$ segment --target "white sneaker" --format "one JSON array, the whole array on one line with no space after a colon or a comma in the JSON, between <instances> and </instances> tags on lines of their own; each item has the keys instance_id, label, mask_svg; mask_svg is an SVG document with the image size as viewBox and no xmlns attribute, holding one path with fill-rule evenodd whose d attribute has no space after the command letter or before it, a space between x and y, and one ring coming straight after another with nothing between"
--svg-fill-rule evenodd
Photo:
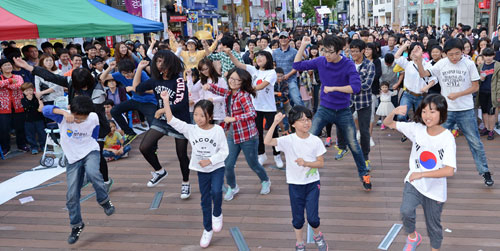
<instances>
[{"instance_id":1,"label":"white sneaker","mask_svg":"<svg viewBox=\"0 0 500 251\"><path fill-rule=\"evenodd\" d=\"M200 240L200 246L203 248L207 248L210 244L213 235L213 231L207 232L209 231L204 230L202 236Z\"/></svg>"},{"instance_id":2,"label":"white sneaker","mask_svg":"<svg viewBox=\"0 0 500 251\"><path fill-rule=\"evenodd\" d=\"M226 193L224 197L224 200L229 201L231 201L233 199L234 195L235 195L239 192L239 188L237 184L235 188L230 188L232 187L228 186Z\"/></svg>"},{"instance_id":3,"label":"white sneaker","mask_svg":"<svg viewBox=\"0 0 500 251\"><path fill-rule=\"evenodd\" d=\"M372 147L376 145L372 137L370 137L370 147Z\"/></svg>"},{"instance_id":4,"label":"white sneaker","mask_svg":"<svg viewBox=\"0 0 500 251\"><path fill-rule=\"evenodd\" d=\"M262 184L262 187L260 193L261 194L263 195L271 193L270 192L271 182L269 179L268 181L264 181L260 184Z\"/></svg>"},{"instance_id":5,"label":"white sneaker","mask_svg":"<svg viewBox=\"0 0 500 251\"><path fill-rule=\"evenodd\" d=\"M281 160L281 155L275 155L274 158L274 160L276 164L277 168L283 168L284 165L282 159Z\"/></svg>"},{"instance_id":6,"label":"white sneaker","mask_svg":"<svg viewBox=\"0 0 500 251\"><path fill-rule=\"evenodd\" d=\"M180 198L183 199L188 199L190 196L190 184L188 183L183 183L181 186L181 193Z\"/></svg>"},{"instance_id":7,"label":"white sneaker","mask_svg":"<svg viewBox=\"0 0 500 251\"><path fill-rule=\"evenodd\" d=\"M223 216L222 214L218 217L216 217L212 215L212 228L214 232L220 232L222 230L223 224Z\"/></svg>"},{"instance_id":8,"label":"white sneaker","mask_svg":"<svg viewBox=\"0 0 500 251\"><path fill-rule=\"evenodd\" d=\"M264 164L267 159L267 158L266 154L260 154L262 155L258 155L258 161L261 165L265 165Z\"/></svg>"}]
</instances>

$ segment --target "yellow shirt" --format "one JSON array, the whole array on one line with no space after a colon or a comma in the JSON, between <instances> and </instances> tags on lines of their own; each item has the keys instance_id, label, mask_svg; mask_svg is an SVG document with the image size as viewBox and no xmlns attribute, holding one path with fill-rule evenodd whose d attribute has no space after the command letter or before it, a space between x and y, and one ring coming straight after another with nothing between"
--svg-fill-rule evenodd
<instances>
[{"instance_id":1,"label":"yellow shirt","mask_svg":"<svg viewBox=\"0 0 500 251\"><path fill-rule=\"evenodd\" d=\"M193 68L197 68L198 64L204 57L208 55L205 50L199 50L192 53L188 51L181 51L180 56L182 58L185 65L185 70L191 69ZM170 46L173 52L177 51L177 44L172 41L170 41ZM214 51L217 45L216 41L209 48L210 52Z\"/></svg>"},{"instance_id":2,"label":"yellow shirt","mask_svg":"<svg viewBox=\"0 0 500 251\"><path fill-rule=\"evenodd\" d=\"M110 148L115 145L117 145L120 140L122 137L120 133L115 131L114 135L110 137L111 136L107 135L106 134L104 144L104 148Z\"/></svg>"}]
</instances>

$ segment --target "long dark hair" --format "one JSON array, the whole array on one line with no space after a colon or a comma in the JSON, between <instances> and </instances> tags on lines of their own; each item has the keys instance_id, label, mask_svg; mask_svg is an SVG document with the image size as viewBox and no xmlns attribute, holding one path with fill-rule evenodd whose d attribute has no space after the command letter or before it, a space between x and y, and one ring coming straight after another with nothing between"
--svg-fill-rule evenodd
<instances>
[{"instance_id":1,"label":"long dark hair","mask_svg":"<svg viewBox=\"0 0 500 251\"><path fill-rule=\"evenodd\" d=\"M257 52L255 55L255 57L262 55L266 58L266 63L263 68L265 68L261 70L270 70L274 68L273 62L273 58L271 54L267 51L262 51L264 50ZM259 69L262 67L258 66Z\"/></svg>"},{"instance_id":2,"label":"long dark hair","mask_svg":"<svg viewBox=\"0 0 500 251\"><path fill-rule=\"evenodd\" d=\"M114 48L115 50L114 54L115 60L117 63L118 64L121 60L125 58L130 59L133 63L134 61L134 59L130 52L128 50L129 50L125 43L123 42L118 42L120 43L116 43ZM121 55L120 52L120 46L123 45L127 48L127 51L126 55Z\"/></svg>"},{"instance_id":3,"label":"long dark hair","mask_svg":"<svg viewBox=\"0 0 500 251\"><path fill-rule=\"evenodd\" d=\"M199 101L194 105L193 111L198 107L202 110L204 114L207 119L209 124L214 124L213 117L213 113L214 107L213 102L203 99Z\"/></svg>"},{"instance_id":4,"label":"long dark hair","mask_svg":"<svg viewBox=\"0 0 500 251\"><path fill-rule=\"evenodd\" d=\"M216 71L214 66L213 65L212 61L205 57L201 60L200 61L198 65L198 70L201 74L200 75L200 80L202 85L206 84L208 80L208 78L210 78L214 84L218 82L218 78L220 77L220 74ZM202 73L202 69L204 65L208 68L208 76L206 76Z\"/></svg>"},{"instance_id":5,"label":"long dark hair","mask_svg":"<svg viewBox=\"0 0 500 251\"><path fill-rule=\"evenodd\" d=\"M239 77L241 81L241 85L240 89L243 91L247 92L253 96L254 97L256 97L256 92L252 85L252 76L245 70L235 67L228 72L227 76L229 81L230 76L234 73L236 73ZM228 83L228 87L230 90L230 86Z\"/></svg>"},{"instance_id":6,"label":"long dark hair","mask_svg":"<svg viewBox=\"0 0 500 251\"><path fill-rule=\"evenodd\" d=\"M376 60L380 57L379 56L376 44L374 43L367 43L366 47L371 49L372 51L372 60Z\"/></svg>"},{"instance_id":7,"label":"long dark hair","mask_svg":"<svg viewBox=\"0 0 500 251\"><path fill-rule=\"evenodd\" d=\"M89 70L85 68L78 68L74 70L73 71L71 76L72 82L72 86L74 90L79 91L85 88L90 91L95 85L95 80L93 76Z\"/></svg>"},{"instance_id":8,"label":"long dark hair","mask_svg":"<svg viewBox=\"0 0 500 251\"><path fill-rule=\"evenodd\" d=\"M162 72L166 70L167 78L169 80L177 76L184 71L184 63L172 52L168 50L159 50L154 56L152 60L151 67L151 74L152 78L158 80L162 80ZM156 64L158 58L162 58L163 60L159 70Z\"/></svg>"}]
</instances>

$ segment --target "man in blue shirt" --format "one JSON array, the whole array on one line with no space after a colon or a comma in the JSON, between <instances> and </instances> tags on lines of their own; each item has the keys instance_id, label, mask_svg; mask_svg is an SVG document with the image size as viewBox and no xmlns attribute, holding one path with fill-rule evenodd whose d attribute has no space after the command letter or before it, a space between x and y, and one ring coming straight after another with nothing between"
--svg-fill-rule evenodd
<instances>
[{"instance_id":1,"label":"man in blue shirt","mask_svg":"<svg viewBox=\"0 0 500 251\"><path fill-rule=\"evenodd\" d=\"M386 46L382 46L381 49L381 56L384 57L385 57L385 55L389 53L395 55L399 48L396 46L397 40L398 39L394 36L390 36L388 39L388 43Z\"/></svg>"},{"instance_id":2,"label":"man in blue shirt","mask_svg":"<svg viewBox=\"0 0 500 251\"><path fill-rule=\"evenodd\" d=\"M121 103L113 107L111 111L112 116L119 126L126 133L126 143L130 143L137 136L133 129L129 127L125 119L121 114L134 110L141 112L145 116L148 123L151 127L157 107L157 102L155 96L151 93L147 93L140 95L132 91L132 98ZM127 87L133 86L132 85L135 67L135 63L127 59L123 59L118 64L118 71L110 75L110 71L116 67L116 61L111 62L109 67L103 72L100 78L102 82L103 82L109 79L113 79ZM144 71L141 75L141 83L146 81L150 78ZM126 89L129 91L129 88Z\"/></svg>"},{"instance_id":3,"label":"man in blue shirt","mask_svg":"<svg viewBox=\"0 0 500 251\"><path fill-rule=\"evenodd\" d=\"M297 53L297 50L289 46L289 41L290 41L288 32L282 31L279 36L280 48L274 50L272 55L277 67L284 69L285 74L282 79L287 82L289 89L289 93L290 99L293 103L293 105L304 105L301 97L297 80L296 70L292 68L292 64Z\"/></svg>"}]
</instances>

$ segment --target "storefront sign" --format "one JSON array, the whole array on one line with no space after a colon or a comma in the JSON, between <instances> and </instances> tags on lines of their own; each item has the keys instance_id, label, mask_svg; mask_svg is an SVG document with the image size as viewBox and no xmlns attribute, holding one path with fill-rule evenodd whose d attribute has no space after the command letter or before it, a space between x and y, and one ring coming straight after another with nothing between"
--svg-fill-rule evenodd
<instances>
[{"instance_id":1,"label":"storefront sign","mask_svg":"<svg viewBox=\"0 0 500 251\"><path fill-rule=\"evenodd\" d=\"M142 17L151 20L158 22L160 22L160 0L142 0Z\"/></svg>"},{"instance_id":2,"label":"storefront sign","mask_svg":"<svg viewBox=\"0 0 500 251\"><path fill-rule=\"evenodd\" d=\"M489 9L490 7L490 5L491 1L489 0L484 0L478 3L479 10L480 9Z\"/></svg>"},{"instance_id":3,"label":"storefront sign","mask_svg":"<svg viewBox=\"0 0 500 251\"><path fill-rule=\"evenodd\" d=\"M379 13L385 13L385 9L383 8L381 9L379 9Z\"/></svg>"},{"instance_id":4,"label":"storefront sign","mask_svg":"<svg viewBox=\"0 0 500 251\"><path fill-rule=\"evenodd\" d=\"M170 22L185 22L187 21L187 17L185 16L171 16L170 18Z\"/></svg>"},{"instance_id":5,"label":"storefront sign","mask_svg":"<svg viewBox=\"0 0 500 251\"><path fill-rule=\"evenodd\" d=\"M190 23L198 23L198 12L196 11L189 11L188 15L188 19Z\"/></svg>"},{"instance_id":6,"label":"storefront sign","mask_svg":"<svg viewBox=\"0 0 500 251\"><path fill-rule=\"evenodd\" d=\"M136 16L142 17L142 4L141 0L125 0L125 2L126 8L128 13L133 15Z\"/></svg>"},{"instance_id":7,"label":"storefront sign","mask_svg":"<svg viewBox=\"0 0 500 251\"><path fill-rule=\"evenodd\" d=\"M427 4L434 4L435 1L433 0L425 0L423 1L424 5Z\"/></svg>"},{"instance_id":8,"label":"storefront sign","mask_svg":"<svg viewBox=\"0 0 500 251\"><path fill-rule=\"evenodd\" d=\"M106 36L105 39L106 39L106 43L107 47L112 48L113 48L114 43L113 42L113 37L111 36Z\"/></svg>"}]
</instances>

